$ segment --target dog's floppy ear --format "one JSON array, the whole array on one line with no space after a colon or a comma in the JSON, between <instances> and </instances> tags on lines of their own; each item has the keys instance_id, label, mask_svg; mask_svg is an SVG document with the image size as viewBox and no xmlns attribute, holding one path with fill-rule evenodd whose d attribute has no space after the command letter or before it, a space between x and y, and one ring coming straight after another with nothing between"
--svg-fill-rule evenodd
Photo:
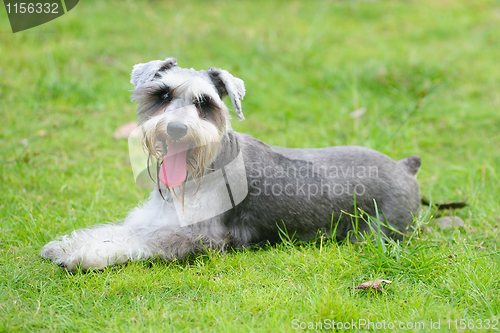
<instances>
[{"instance_id":1,"label":"dog's floppy ear","mask_svg":"<svg viewBox=\"0 0 500 333\"><path fill-rule=\"evenodd\" d=\"M151 61L147 63L142 63L134 65L131 75L131 82L135 88L143 84L148 81L150 81L161 71L167 70L173 67L177 66L177 60L174 58L168 58L163 61L157 60Z\"/></svg>"},{"instance_id":2,"label":"dog's floppy ear","mask_svg":"<svg viewBox=\"0 0 500 333\"><path fill-rule=\"evenodd\" d=\"M235 77L225 70L217 68L209 68L207 72L210 76L222 99L228 94L230 98L238 119L241 121L245 119L242 110L241 106L241 102L245 94L245 89L243 80Z\"/></svg>"}]
</instances>

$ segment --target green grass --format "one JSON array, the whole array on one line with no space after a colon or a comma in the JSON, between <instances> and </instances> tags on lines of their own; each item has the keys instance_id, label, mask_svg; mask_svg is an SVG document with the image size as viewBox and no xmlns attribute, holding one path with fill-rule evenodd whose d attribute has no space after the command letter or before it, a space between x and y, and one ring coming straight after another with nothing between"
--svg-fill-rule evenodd
<instances>
[{"instance_id":1,"label":"green grass","mask_svg":"<svg viewBox=\"0 0 500 333\"><path fill-rule=\"evenodd\" d=\"M12 35L4 9L0 11L0 331L85 331L129 332L186 331L247 332L293 331L292 320L308 321L368 319L372 321L425 322L428 332L430 321L464 319L499 319L500 307L499 210L500 68L500 4L495 1L413 1L340 2L189 1L81 1L72 11L50 23ZM308 244L285 243L274 247L223 254L211 253L184 263L135 262L83 275L71 275L39 257L40 248L55 237L79 228L107 221L118 222L148 194L134 185L128 161L127 142L112 139L115 127L134 118L134 106L129 100L129 74L134 63L176 56L180 66L204 69L213 66L224 68L245 81L247 92L243 105L246 121L233 123L233 127L271 144L292 147L316 147L336 145L362 145L377 149L396 159L419 153L424 163L418 177L422 193L438 201L467 200L469 207L451 213L464 219L466 228L442 231L433 226L431 215L419 220L430 228L401 244L338 244L321 238ZM394 281L380 294L347 288L376 277ZM367 111L356 126L349 113L363 106Z\"/></svg>"}]
</instances>

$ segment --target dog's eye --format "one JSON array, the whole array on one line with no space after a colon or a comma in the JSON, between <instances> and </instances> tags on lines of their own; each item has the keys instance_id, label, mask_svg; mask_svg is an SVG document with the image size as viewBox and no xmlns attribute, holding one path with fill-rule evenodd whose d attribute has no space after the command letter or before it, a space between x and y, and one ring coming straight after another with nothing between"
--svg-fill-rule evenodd
<instances>
[{"instance_id":1,"label":"dog's eye","mask_svg":"<svg viewBox=\"0 0 500 333\"><path fill-rule=\"evenodd\" d=\"M210 102L208 97L202 97L198 99L193 103L199 108L203 108L206 107L210 105Z\"/></svg>"},{"instance_id":2,"label":"dog's eye","mask_svg":"<svg viewBox=\"0 0 500 333\"><path fill-rule=\"evenodd\" d=\"M169 87L165 85L161 85L161 91L160 89L157 93L158 98L163 101L170 101L174 98L172 98L172 93Z\"/></svg>"},{"instance_id":3,"label":"dog's eye","mask_svg":"<svg viewBox=\"0 0 500 333\"><path fill-rule=\"evenodd\" d=\"M206 99L204 98L202 98L198 103L200 107L203 107L208 105L208 103Z\"/></svg>"},{"instance_id":4,"label":"dog's eye","mask_svg":"<svg viewBox=\"0 0 500 333\"><path fill-rule=\"evenodd\" d=\"M197 109L200 116L203 118L205 117L212 112L213 108L213 103L210 97L208 96L201 96L198 98L194 100L196 101L193 102Z\"/></svg>"}]
</instances>

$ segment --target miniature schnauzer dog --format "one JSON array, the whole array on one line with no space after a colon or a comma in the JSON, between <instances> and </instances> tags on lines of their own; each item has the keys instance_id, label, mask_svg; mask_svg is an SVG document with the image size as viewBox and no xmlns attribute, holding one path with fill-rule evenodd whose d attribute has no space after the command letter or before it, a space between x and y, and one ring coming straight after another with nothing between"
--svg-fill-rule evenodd
<instances>
[{"instance_id":1,"label":"miniature schnauzer dog","mask_svg":"<svg viewBox=\"0 0 500 333\"><path fill-rule=\"evenodd\" d=\"M376 229L381 236L400 239L419 212L420 196L416 175L420 166L420 158L414 155L397 162L377 151L357 146L342 146L312 149L294 149L271 146L249 135L232 131L230 123L230 114L222 99L228 95L238 119L243 120L241 101L245 94L244 81L217 67L199 71L178 67L174 57L133 66L131 78L134 89L131 99L137 102L139 124L136 138L144 158L136 177L137 184L149 184L154 189L147 201L130 212L121 223L105 224L75 231L44 246L40 254L69 271L99 269L110 265L156 257L169 261L180 260L210 250L235 249L279 242L285 234L304 241L314 239L320 232L336 239L358 240L360 234L368 235Z\"/></svg>"}]
</instances>

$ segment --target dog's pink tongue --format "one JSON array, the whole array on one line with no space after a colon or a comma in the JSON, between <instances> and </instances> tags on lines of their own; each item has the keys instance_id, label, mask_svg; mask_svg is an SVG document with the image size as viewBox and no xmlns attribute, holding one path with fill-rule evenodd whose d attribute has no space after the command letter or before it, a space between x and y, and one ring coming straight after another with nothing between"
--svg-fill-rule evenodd
<instances>
[{"instance_id":1,"label":"dog's pink tongue","mask_svg":"<svg viewBox=\"0 0 500 333\"><path fill-rule=\"evenodd\" d=\"M175 187L181 185L185 180L187 175L186 168L186 157L189 146L189 143L172 143L168 145L168 150L166 155L164 156L162 165L160 170L159 177L160 181L168 187Z\"/></svg>"}]
</instances>

